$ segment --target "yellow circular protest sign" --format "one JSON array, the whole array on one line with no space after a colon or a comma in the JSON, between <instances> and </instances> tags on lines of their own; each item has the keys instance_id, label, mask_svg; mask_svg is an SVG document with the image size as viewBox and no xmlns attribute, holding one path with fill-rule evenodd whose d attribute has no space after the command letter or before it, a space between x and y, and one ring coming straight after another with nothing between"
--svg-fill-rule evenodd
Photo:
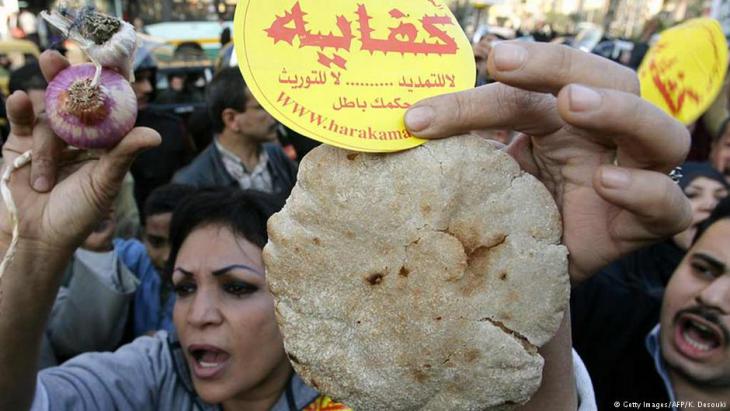
<instances>
[{"instance_id":1,"label":"yellow circular protest sign","mask_svg":"<svg viewBox=\"0 0 730 411\"><path fill-rule=\"evenodd\" d=\"M414 147L424 142L410 135L404 126L403 116L407 108L423 98L474 87L476 72L472 49L465 35L448 8L438 0L353 1L339 0L239 0L234 23L234 43L240 68L250 90L262 106L279 121L301 134L338 147L367 152L390 152Z\"/></svg>"},{"instance_id":2,"label":"yellow circular protest sign","mask_svg":"<svg viewBox=\"0 0 730 411\"><path fill-rule=\"evenodd\" d=\"M697 120L713 102L721 90L728 64L728 46L718 21L706 18L691 20L661 33L659 41L651 48L644 59L638 72L641 86L642 97L650 101L683 123L690 124Z\"/></svg>"}]
</instances>

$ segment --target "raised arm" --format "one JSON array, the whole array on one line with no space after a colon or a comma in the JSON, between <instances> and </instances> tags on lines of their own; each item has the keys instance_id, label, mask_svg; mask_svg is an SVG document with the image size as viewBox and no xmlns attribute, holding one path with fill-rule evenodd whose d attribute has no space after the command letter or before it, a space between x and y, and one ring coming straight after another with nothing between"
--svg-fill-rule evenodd
<instances>
[{"instance_id":1,"label":"raised arm","mask_svg":"<svg viewBox=\"0 0 730 411\"><path fill-rule=\"evenodd\" d=\"M150 129L134 128L114 149L100 153L98 159L79 162L80 151L69 151L60 140L51 132L43 115L35 116L28 96L22 92L17 92L8 98L6 106L12 132L3 148L3 156L6 166L26 150L33 149L33 164L14 172L9 185L19 212L20 235L15 259L6 270L0 283L0 404L2 410L27 409L32 401L40 343L50 309L57 293L63 270L70 256L109 208L135 155L143 149L159 144L159 135ZM46 79L50 79L69 64L57 52L45 52L39 60ZM0 209L0 251L4 254L10 242L12 226L4 204Z\"/></svg>"},{"instance_id":2,"label":"raised arm","mask_svg":"<svg viewBox=\"0 0 730 411\"><path fill-rule=\"evenodd\" d=\"M411 107L406 116L406 124L414 135L426 138L448 137L479 129L508 128L522 133L506 149L524 169L539 178L551 192L561 212L563 220L563 242L568 248L571 279L575 282L582 281L610 262L635 249L682 231L690 223L691 214L687 198L666 174L684 160L689 148L689 134L683 125L638 96L639 84L635 73L606 59L563 46L520 42L501 42L493 48L488 58L488 71L496 83L463 92L427 99ZM546 361L543 374L543 386L530 404L531 409L574 409L575 394L572 373L569 327L564 324L556 337L540 350Z\"/></svg>"}]
</instances>

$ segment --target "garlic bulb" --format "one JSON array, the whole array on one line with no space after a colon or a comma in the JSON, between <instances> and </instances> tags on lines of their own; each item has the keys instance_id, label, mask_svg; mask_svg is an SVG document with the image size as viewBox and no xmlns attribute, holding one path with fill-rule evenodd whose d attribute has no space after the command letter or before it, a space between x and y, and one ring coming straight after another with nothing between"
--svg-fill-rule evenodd
<instances>
[{"instance_id":1,"label":"garlic bulb","mask_svg":"<svg viewBox=\"0 0 730 411\"><path fill-rule=\"evenodd\" d=\"M62 8L50 12L42 11L41 16L50 24L58 29L71 40L78 44L97 68L93 84L97 84L101 73L101 66L114 69L127 79L133 81L133 64L136 47L136 34L132 25L120 19L97 12L90 7L78 9L60 7Z\"/></svg>"}]
</instances>

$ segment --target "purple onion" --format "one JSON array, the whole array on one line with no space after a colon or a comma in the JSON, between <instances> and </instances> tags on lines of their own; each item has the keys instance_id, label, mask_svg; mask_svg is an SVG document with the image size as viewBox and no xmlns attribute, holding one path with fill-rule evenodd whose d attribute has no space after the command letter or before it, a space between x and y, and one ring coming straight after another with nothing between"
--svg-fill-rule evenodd
<instances>
[{"instance_id":1,"label":"purple onion","mask_svg":"<svg viewBox=\"0 0 730 411\"><path fill-rule=\"evenodd\" d=\"M59 137L72 146L84 149L110 148L117 144L134 126L137 114L137 101L133 89L123 76L110 69L103 68L99 83L96 87L90 86L96 70L94 64L82 64L69 67L60 72L48 85L45 95L46 110L51 128Z\"/></svg>"}]
</instances>

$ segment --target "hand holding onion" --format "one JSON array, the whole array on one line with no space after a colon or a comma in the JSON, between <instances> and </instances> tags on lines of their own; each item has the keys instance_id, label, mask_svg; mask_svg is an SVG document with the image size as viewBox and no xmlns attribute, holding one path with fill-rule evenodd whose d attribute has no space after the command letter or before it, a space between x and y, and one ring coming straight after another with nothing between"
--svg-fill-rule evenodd
<instances>
[{"instance_id":1,"label":"hand holding onion","mask_svg":"<svg viewBox=\"0 0 730 411\"><path fill-rule=\"evenodd\" d=\"M135 122L137 113L136 96L126 79L132 78L131 72L136 45L136 35L131 25L116 18L97 12L91 7L77 9L61 6L56 10L40 13L45 20L79 45L93 64L69 67L67 62L59 63L62 68L60 73L48 67L42 69L49 82L45 98L48 125L56 135L71 146L82 149L111 149L131 130ZM36 153L30 150L23 151L20 155L11 159L7 157L0 183L0 192L12 227L11 238L7 251L0 262L0 279L13 259L21 233L17 206L9 186L12 175L36 158L36 162L48 163L39 150L59 145L49 141L37 147ZM18 137L26 130L17 128L25 120L21 101L14 102L22 108L15 108L16 130ZM45 185L42 180L33 175L34 185ZM32 129L40 124L25 121L26 126ZM67 228L55 227L63 232Z\"/></svg>"},{"instance_id":2,"label":"hand holding onion","mask_svg":"<svg viewBox=\"0 0 730 411\"><path fill-rule=\"evenodd\" d=\"M32 245L36 250L67 251L75 249L91 231L99 219L107 213L136 154L160 143L160 137L153 129L135 128L121 136L121 140L112 148L98 151L98 158L81 160L84 152L70 149L51 129L47 115L42 114L36 117L28 96L22 92L17 92L9 97L6 104L11 130L8 140L3 148L4 166L8 167L32 148L33 161L30 166L17 169L8 183L18 211L18 236L22 243ZM69 67L68 62L56 52L44 52L39 61L45 77L51 82L60 72ZM0 208L0 243L6 246L11 242L13 226L7 207Z\"/></svg>"},{"instance_id":3,"label":"hand holding onion","mask_svg":"<svg viewBox=\"0 0 730 411\"><path fill-rule=\"evenodd\" d=\"M98 151L98 158L88 159L78 150L71 150L50 128L47 115L35 116L29 99L24 92L16 92L7 99L7 110L12 132L3 148L4 164L10 164L28 150L33 149L33 161L30 166L16 170L9 184L18 209L21 239L37 243L48 249L75 249L107 211L116 195L123 179L136 154L160 143L159 135L153 130L145 128L135 128L125 135L117 145L111 149ZM56 52L45 52L41 55L40 64L45 76L50 81L69 64ZM12 233L5 207L0 210L0 241L7 245ZM45 187L32 188L31 182L45 181Z\"/></svg>"}]
</instances>

